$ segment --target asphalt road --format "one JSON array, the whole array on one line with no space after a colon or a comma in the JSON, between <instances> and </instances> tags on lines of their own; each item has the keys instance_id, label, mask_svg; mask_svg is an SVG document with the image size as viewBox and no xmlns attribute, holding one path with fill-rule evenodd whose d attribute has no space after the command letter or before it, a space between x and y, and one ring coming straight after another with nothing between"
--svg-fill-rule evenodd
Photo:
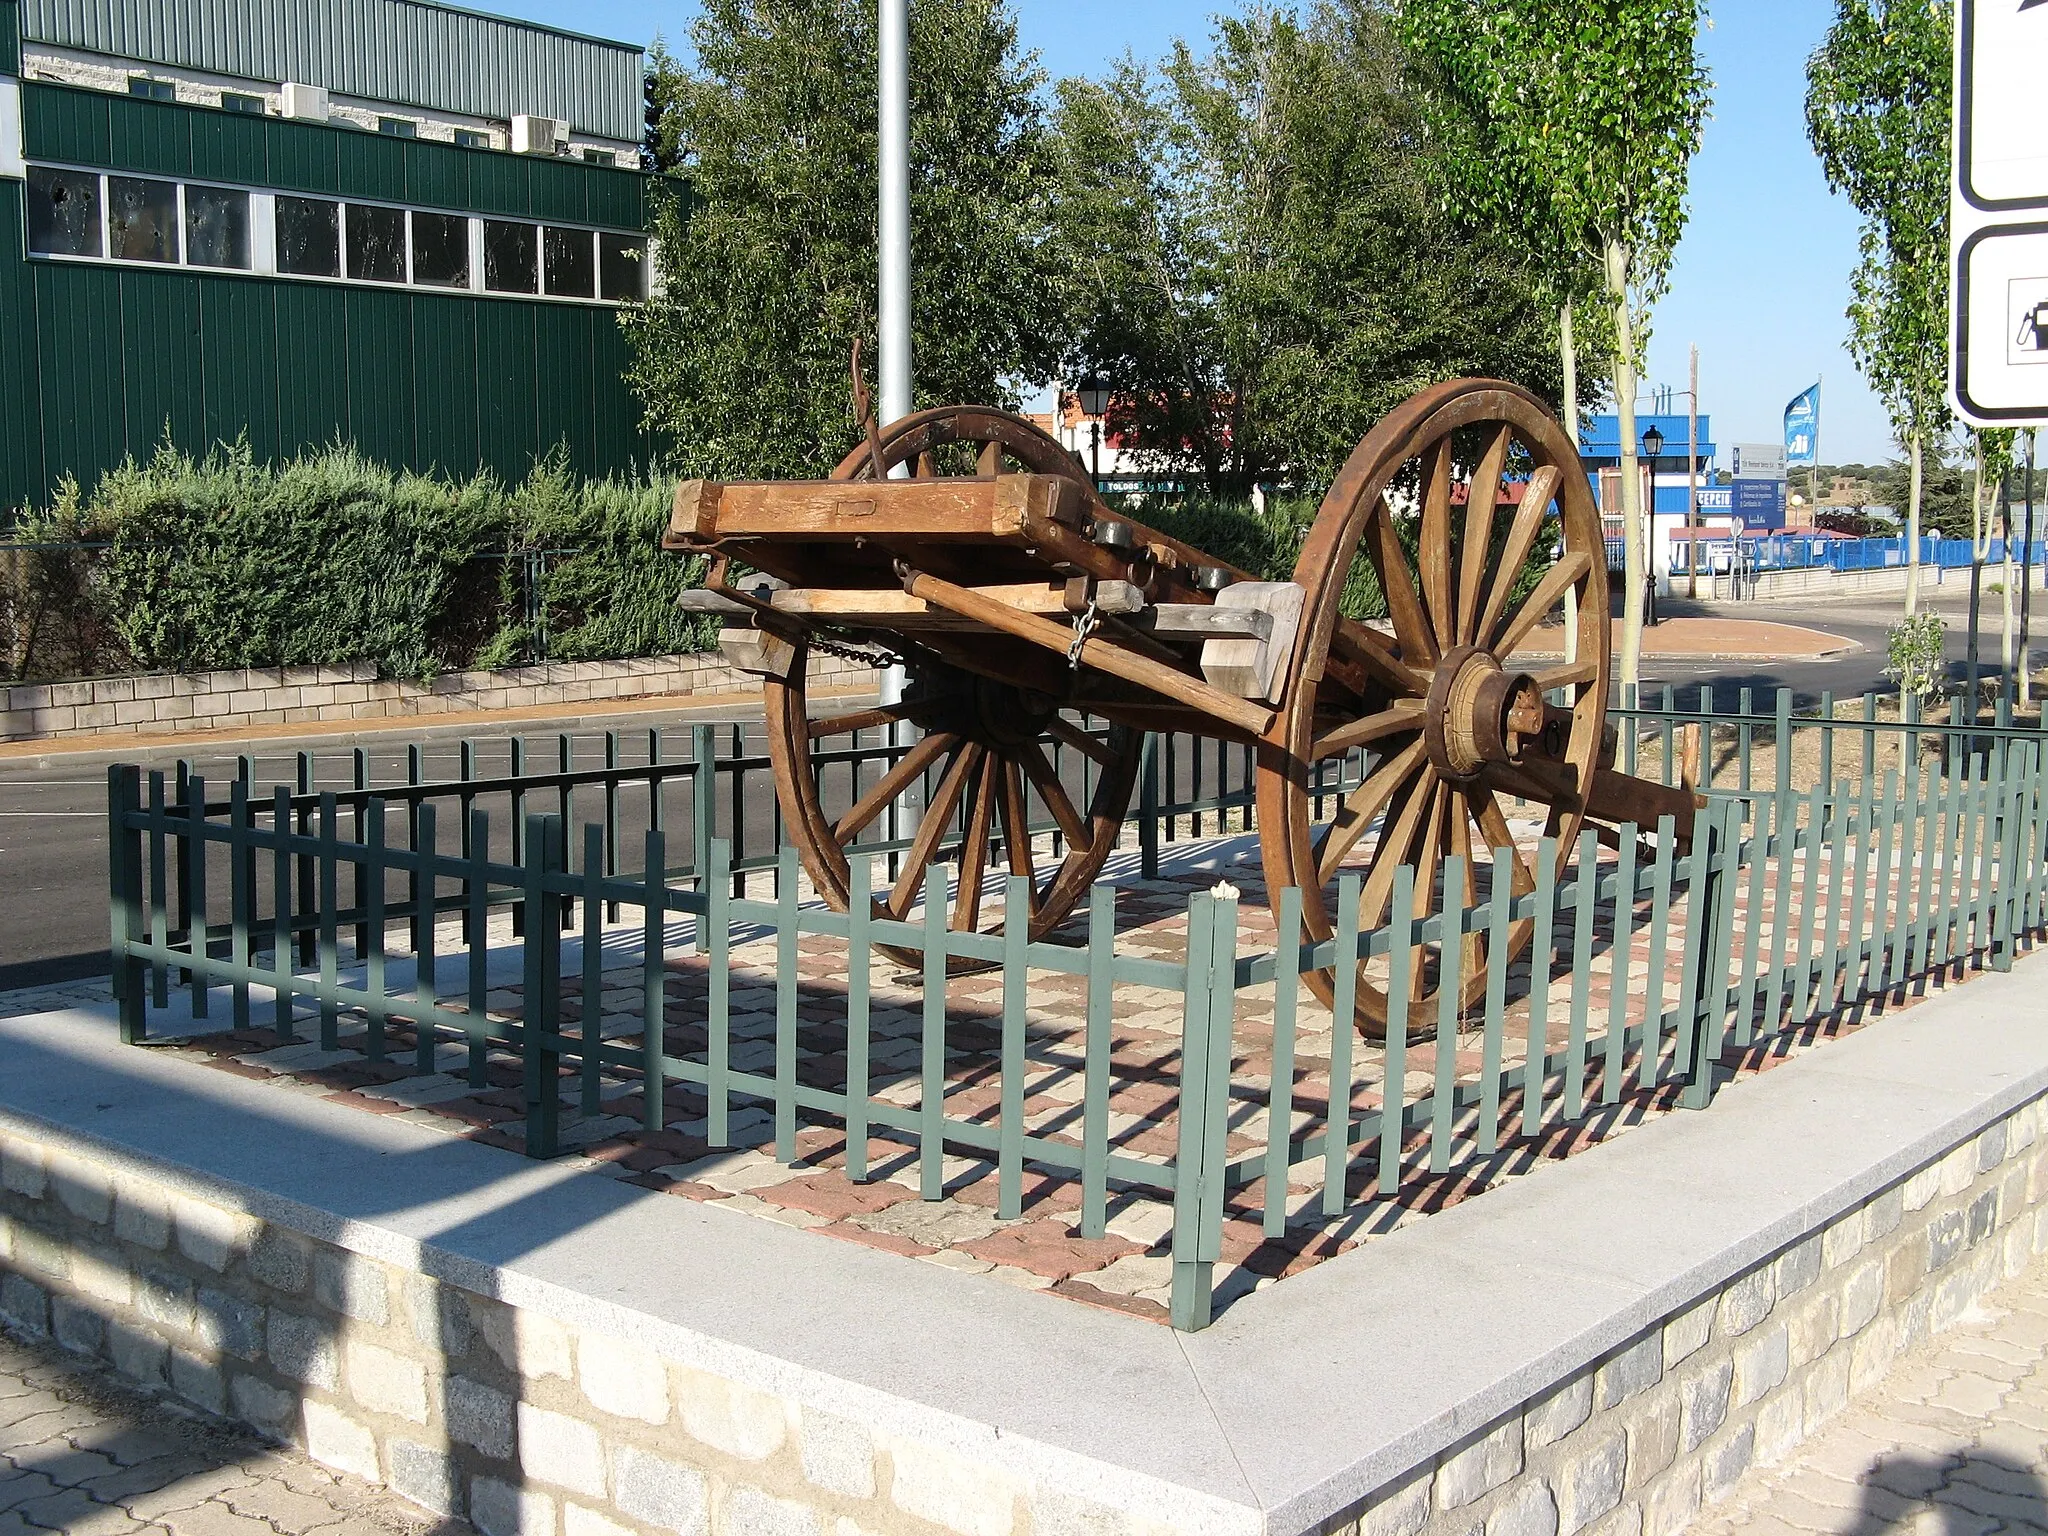
<instances>
[{"instance_id":1,"label":"asphalt road","mask_svg":"<svg viewBox=\"0 0 2048 1536\"><path fill-rule=\"evenodd\" d=\"M1670 685L1681 702L1690 705L1701 687L1712 688L1714 708L1730 712L1739 707L1742 688L1751 688L1753 708L1770 709L1778 688L1792 688L1798 709L1816 708L1824 691L1840 699L1892 688L1885 674L1887 633L1901 616L1898 598L1730 604L1665 602L1663 612L1756 618L1809 627L1854 641L1857 648L1846 654L1819 660L1790 659L1762 662L1644 660L1645 690ZM1951 677L1959 682L1967 676L1967 576L1924 593L1923 606L1941 614L1947 624L1946 649ZM1980 642L1980 672L1983 677L2000 677L1997 597L1985 595ZM2048 601L2035 593L2036 657L2048 650Z\"/></svg>"},{"instance_id":2,"label":"asphalt road","mask_svg":"<svg viewBox=\"0 0 2048 1536\"><path fill-rule=\"evenodd\" d=\"M107 970L106 754L92 754L0 766L0 990L101 974ZM1667 611L1726 613L1808 625L1854 641L1856 649L1826 660L1647 662L1644 681L1653 688L1669 683L1688 705L1701 687L1712 687L1716 708L1733 711L1747 686L1757 709L1768 709L1778 687L1793 688L1799 708L1812 708L1824 690L1844 699L1884 685L1885 636L1897 613L1895 601L1841 600L1800 605L1670 606ZM259 789L294 781L300 748L316 753L315 788L344 789L353 782L352 747L365 747L372 783L398 782L405 774L405 743L418 738L417 726L354 738L268 739L250 743ZM751 776L736 824L730 800L721 807L718 832L735 840L742 856L772 850L779 833L771 788L764 773ZM624 762L646 761L648 713L577 722L572 759L579 768L601 764L605 727L618 726ZM1932 592L1932 606L1949 621L1948 650L1953 676L1964 675L1966 594L1952 586ZM730 732L730 711L678 711L662 729L665 758L687 760L689 724L715 718ZM622 847L637 849L649 815L645 790L625 791L618 806ZM432 781L457 777L459 745L445 734L424 743L424 777ZM235 777L235 747L221 744L194 753L194 766L216 789ZM510 736L477 737L475 771L481 778L503 773L510 767ZM682 785L675 786L666 816L671 864L689 858ZM528 764L536 768L554 765L559 733L524 731ZM492 846L504 852L510 824L509 804L492 802ZM1182 798L1197 793L1191 764L1184 750L1176 755L1173 780ZM169 769L177 754L137 741L133 759ZM586 790L573 808L572 823L603 814L602 796ZM1987 599L1986 675L1996 673L1995 607ZM1214 792L1218 754L1212 745L1203 750L1201 793ZM442 813L439 844L452 852L459 834L452 808ZM742 725L748 752L762 751L759 730ZM527 809L555 810L553 794L537 798Z\"/></svg>"}]
</instances>

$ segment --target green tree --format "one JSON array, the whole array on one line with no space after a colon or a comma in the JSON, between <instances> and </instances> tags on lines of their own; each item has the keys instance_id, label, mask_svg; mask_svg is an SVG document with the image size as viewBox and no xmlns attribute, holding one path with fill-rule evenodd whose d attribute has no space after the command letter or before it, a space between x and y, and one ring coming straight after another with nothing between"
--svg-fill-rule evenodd
<instances>
[{"instance_id":1,"label":"green tree","mask_svg":"<svg viewBox=\"0 0 2048 1536\"><path fill-rule=\"evenodd\" d=\"M1567 304L1581 289L1585 264L1596 261L1613 328L1610 372L1620 420L1626 577L1620 675L1624 685L1637 682L1646 567L1635 430L1637 371L1648 308L1661 291L1684 220L1688 171L1709 102L1711 82L1696 53L1700 0L1400 0L1403 31L1430 71L1431 124L1461 206L1494 229L1515 231L1541 254L1554 298Z\"/></svg>"},{"instance_id":2,"label":"green tree","mask_svg":"<svg viewBox=\"0 0 2048 1536\"><path fill-rule=\"evenodd\" d=\"M1416 389L1465 372L1513 376L1556 399L1559 386L1530 272L1507 243L1458 231L1437 206L1425 164L1418 111L1386 13L1372 5L1324 3L1300 11L1262 8L1217 20L1207 54L1179 41L1157 67L1124 60L1101 81L1063 80L1057 105L1060 247L1072 259L1081 328L1073 364L1112 385L1112 422L1153 466L1197 480L1211 495L1242 498L1255 483L1317 484L1328 478L1374 422Z\"/></svg>"},{"instance_id":3,"label":"green tree","mask_svg":"<svg viewBox=\"0 0 2048 1536\"><path fill-rule=\"evenodd\" d=\"M1832 189L1843 193L1864 217L1860 259L1848 312L1851 354L1881 400L1908 458L1906 615L1917 611L1924 460L1928 448L1950 429L1946 399L1949 227L1948 221L1953 9L1950 0L1837 0L1835 21L1808 62L1807 133Z\"/></svg>"},{"instance_id":4,"label":"green tree","mask_svg":"<svg viewBox=\"0 0 2048 1536\"><path fill-rule=\"evenodd\" d=\"M824 473L856 439L847 377L851 342L863 337L873 357L877 276L876 14L872 0L709 0L691 31L694 65L657 53L653 94L660 110L649 153L686 179L657 213L661 291L624 318L637 349L630 379L683 473L723 477L801 477ZM1063 351L1062 259L1048 237L1050 170L1036 59L1019 53L1013 17L1001 0L913 0L910 13L913 356L918 402L1014 402L1016 388L1050 379Z\"/></svg>"}]
</instances>

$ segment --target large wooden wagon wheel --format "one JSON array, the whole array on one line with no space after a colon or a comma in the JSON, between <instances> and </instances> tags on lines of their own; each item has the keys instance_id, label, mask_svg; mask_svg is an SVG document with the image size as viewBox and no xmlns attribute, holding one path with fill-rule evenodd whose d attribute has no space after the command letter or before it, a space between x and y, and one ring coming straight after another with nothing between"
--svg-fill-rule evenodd
<instances>
[{"instance_id":1,"label":"large wooden wagon wheel","mask_svg":"<svg viewBox=\"0 0 2048 1536\"><path fill-rule=\"evenodd\" d=\"M1389 916L1397 867L1415 868L1417 914L1478 901L1472 852L1515 847L1503 803L1516 795L1545 806L1545 830L1569 857L1601 752L1608 686L1609 616L1602 526L1571 440L1540 399L1509 383L1464 380L1425 391L1396 410L1358 446L1324 500L1298 559L1294 578L1307 592L1292 689L1262 746L1256 796L1268 887L1301 887L1305 926L1317 941L1333 934L1340 872L1362 875L1361 926L1371 928ZM1457 956L1428 953L1413 968L1410 1038L1434 1032L1441 985L1458 985L1461 1010L1484 995L1486 941L1467 936ZM1516 666L1510 654L1570 591L1578 594L1576 662ZM1384 591L1392 635L1342 615L1347 590L1358 591L1361 556ZM1384 1035L1388 1000L1381 972L1359 968L1356 1022L1372 1037ZM1353 783L1327 825L1311 825L1316 787L1345 766ZM1463 892L1436 892L1447 854L1464 856ZM1535 883L1529 855L1513 852L1511 878L1518 895ZM1411 561L1398 529L1413 518L1419 528L1419 555ZM1524 920L1510 931L1510 958L1528 947L1532 924ZM1311 976L1311 989L1331 1003L1336 973ZM1566 706L1545 706L1550 690L1565 690Z\"/></svg>"},{"instance_id":2,"label":"large wooden wagon wheel","mask_svg":"<svg viewBox=\"0 0 2048 1536\"><path fill-rule=\"evenodd\" d=\"M873 832L891 805L930 772L936 785L919 814L893 884L873 902L877 914L903 919L922 896L927 869L957 859L948 926L959 932L984 928L983 878L991 863L1031 881L1030 937L1043 938L1072 911L1114 849L1134 788L1141 752L1140 734L1120 724L1098 739L1061 714L1061 701L1041 692L979 676L946 661L941 650L921 646L903 703L811 719L807 707L802 646L786 678L765 678L769 748L784 817L807 873L829 903L844 911L851 898L848 848ZM1024 472L1064 476L1095 492L1071 455L1057 440L1021 417L982 408L940 407L902 418L880 433L885 467L909 464L918 480ZM843 814L828 814L813 744L850 731L901 722L925 732L887 774L860 790ZM1041 869L1028 828L1049 816L1064 840L1064 854ZM864 444L835 468L834 481L873 479L872 451ZM1055 742L1082 759L1093 791L1081 796L1074 775L1055 772ZM909 964L922 963L916 951L888 951Z\"/></svg>"}]
</instances>

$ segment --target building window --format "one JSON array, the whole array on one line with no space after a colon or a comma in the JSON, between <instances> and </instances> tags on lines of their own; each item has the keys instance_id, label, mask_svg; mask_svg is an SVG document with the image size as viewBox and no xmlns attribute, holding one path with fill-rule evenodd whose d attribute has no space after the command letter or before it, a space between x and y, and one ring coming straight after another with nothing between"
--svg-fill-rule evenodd
<instances>
[{"instance_id":1,"label":"building window","mask_svg":"<svg viewBox=\"0 0 2048 1536\"><path fill-rule=\"evenodd\" d=\"M546 227L544 243L546 292L552 296L587 298L594 297L596 292L593 238L591 230Z\"/></svg>"},{"instance_id":2,"label":"building window","mask_svg":"<svg viewBox=\"0 0 2048 1536\"><path fill-rule=\"evenodd\" d=\"M619 301L643 300L647 293L646 259L647 245L646 237L607 233L598 235L600 292L603 299Z\"/></svg>"},{"instance_id":3,"label":"building window","mask_svg":"<svg viewBox=\"0 0 2048 1536\"><path fill-rule=\"evenodd\" d=\"M538 291L538 227L532 224L486 219L484 223L484 278L487 291L535 295Z\"/></svg>"},{"instance_id":4,"label":"building window","mask_svg":"<svg viewBox=\"0 0 2048 1536\"><path fill-rule=\"evenodd\" d=\"M417 137L417 123L409 119L385 116L378 118L377 132L384 135L408 139Z\"/></svg>"},{"instance_id":5,"label":"building window","mask_svg":"<svg viewBox=\"0 0 2048 1536\"><path fill-rule=\"evenodd\" d=\"M479 131L459 128L454 130L454 142L457 146L472 149L491 149L491 140L489 134Z\"/></svg>"},{"instance_id":6,"label":"building window","mask_svg":"<svg viewBox=\"0 0 2048 1536\"><path fill-rule=\"evenodd\" d=\"M341 265L339 204L333 201L278 195L275 200L275 235L277 271L286 274L315 277L340 278Z\"/></svg>"},{"instance_id":7,"label":"building window","mask_svg":"<svg viewBox=\"0 0 2048 1536\"><path fill-rule=\"evenodd\" d=\"M461 288L469 287L469 221L466 217L413 211L410 215L412 244L412 280L417 284Z\"/></svg>"},{"instance_id":8,"label":"building window","mask_svg":"<svg viewBox=\"0 0 2048 1536\"><path fill-rule=\"evenodd\" d=\"M176 264L179 260L177 183L111 175L107 178L109 253L114 259Z\"/></svg>"},{"instance_id":9,"label":"building window","mask_svg":"<svg viewBox=\"0 0 2048 1536\"><path fill-rule=\"evenodd\" d=\"M640 301L648 292L652 258L649 237L635 232L543 225L531 222L122 175L37 164L26 169L27 247L33 256L98 259L281 276L613 303Z\"/></svg>"},{"instance_id":10,"label":"building window","mask_svg":"<svg viewBox=\"0 0 2048 1536\"><path fill-rule=\"evenodd\" d=\"M351 203L346 206L345 228L346 232L347 276L355 280L385 283L402 283L406 282L405 216L401 209Z\"/></svg>"},{"instance_id":11,"label":"building window","mask_svg":"<svg viewBox=\"0 0 2048 1536\"><path fill-rule=\"evenodd\" d=\"M158 80L143 76L131 76L128 83L130 96L156 101L176 101L175 83L167 80Z\"/></svg>"},{"instance_id":12,"label":"building window","mask_svg":"<svg viewBox=\"0 0 2048 1536\"><path fill-rule=\"evenodd\" d=\"M193 265L244 270L251 266L249 232L249 194L243 191L189 185L185 191L185 223L186 261Z\"/></svg>"},{"instance_id":13,"label":"building window","mask_svg":"<svg viewBox=\"0 0 2048 1536\"><path fill-rule=\"evenodd\" d=\"M616 166L616 158L612 151L589 147L585 147L580 151L582 160L588 163L607 166Z\"/></svg>"},{"instance_id":14,"label":"building window","mask_svg":"<svg viewBox=\"0 0 2048 1536\"><path fill-rule=\"evenodd\" d=\"M33 254L98 257L102 250L99 176L91 173L31 167L27 174L28 204L28 248Z\"/></svg>"},{"instance_id":15,"label":"building window","mask_svg":"<svg viewBox=\"0 0 2048 1536\"><path fill-rule=\"evenodd\" d=\"M263 97L241 93L222 91L220 104L222 109L231 112L250 115L264 115L266 111L266 103Z\"/></svg>"}]
</instances>

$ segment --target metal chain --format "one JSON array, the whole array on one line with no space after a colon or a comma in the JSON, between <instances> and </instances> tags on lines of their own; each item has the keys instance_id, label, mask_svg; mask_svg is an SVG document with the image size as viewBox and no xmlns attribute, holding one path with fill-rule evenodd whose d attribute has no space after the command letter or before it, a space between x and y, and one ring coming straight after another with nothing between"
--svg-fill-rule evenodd
<instances>
[{"instance_id":1,"label":"metal chain","mask_svg":"<svg viewBox=\"0 0 2048 1536\"><path fill-rule=\"evenodd\" d=\"M823 631L814 628L809 635L809 647L823 654L879 668L906 665L908 659L884 647L839 643L825 638Z\"/></svg>"},{"instance_id":2,"label":"metal chain","mask_svg":"<svg viewBox=\"0 0 2048 1536\"><path fill-rule=\"evenodd\" d=\"M1083 647L1090 634L1098 627L1099 621L1097 601L1091 597L1085 611L1075 619L1073 637L1067 653L1067 662L1070 670L1077 671L1080 665Z\"/></svg>"}]
</instances>

